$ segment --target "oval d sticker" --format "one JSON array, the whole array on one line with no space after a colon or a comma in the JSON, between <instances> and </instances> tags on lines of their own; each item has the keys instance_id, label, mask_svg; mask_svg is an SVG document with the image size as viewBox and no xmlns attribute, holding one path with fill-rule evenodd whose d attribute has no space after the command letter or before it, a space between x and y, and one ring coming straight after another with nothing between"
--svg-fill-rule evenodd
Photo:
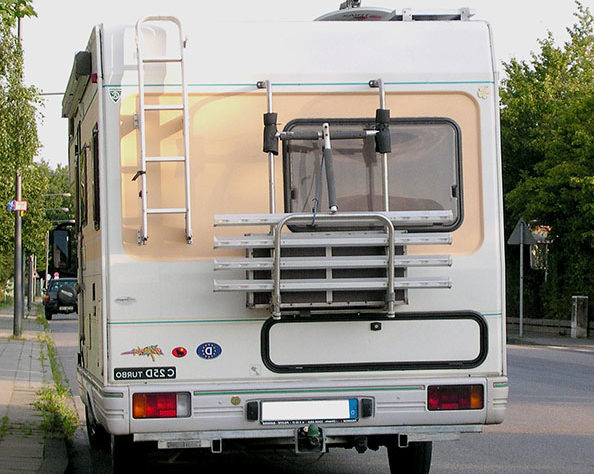
<instances>
[{"instance_id":1,"label":"oval d sticker","mask_svg":"<svg viewBox=\"0 0 594 474\"><path fill-rule=\"evenodd\" d=\"M222 352L221 346L216 343L212 342L207 342L198 346L196 351L198 356L204 359L213 359L219 356Z\"/></svg>"}]
</instances>

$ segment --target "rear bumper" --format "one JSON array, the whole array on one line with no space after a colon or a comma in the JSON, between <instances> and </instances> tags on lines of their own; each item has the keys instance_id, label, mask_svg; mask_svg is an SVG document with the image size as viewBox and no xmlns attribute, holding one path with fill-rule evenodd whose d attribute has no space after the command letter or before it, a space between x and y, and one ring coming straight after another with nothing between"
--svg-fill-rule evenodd
<instances>
[{"instance_id":1,"label":"rear bumper","mask_svg":"<svg viewBox=\"0 0 594 474\"><path fill-rule=\"evenodd\" d=\"M361 408L365 399L367 408L360 411L356 419L347 421L315 420L331 444L335 438L358 436L384 436L405 435L409 440L416 441L448 438L453 439L463 432L478 432L483 425L502 422L505 414L508 390L506 377L455 377L390 381L346 381L330 383L300 382L277 384L257 388L241 386L166 384L127 385L102 387L79 370L79 382L82 400L93 410L94 416L111 434L133 434L136 441L157 441L161 447L213 447L213 440L218 446L224 440L273 440L280 444L292 444L298 427L306 426L311 420L272 423L262 423L260 416L248 413L248 407L260 404L265 401L276 401L357 399ZM191 402L190 416L181 418L138 419L132 418L132 394L139 392L171 392L190 392ZM432 384L483 384L485 400L483 408L470 410L434 411L427 410L427 387Z\"/></svg>"},{"instance_id":2,"label":"rear bumper","mask_svg":"<svg viewBox=\"0 0 594 474\"><path fill-rule=\"evenodd\" d=\"M179 432L135 433L133 437L134 441L139 442L156 441L159 449L182 449L207 448L215 452L223 450L226 442L233 445L237 441L247 442L255 446L283 446L289 448L298 445L299 427L273 429L262 431L246 430L186 432ZM352 439L360 437L374 437L378 439L378 444L383 445L386 440L395 441L400 445L406 445L411 442L458 440L462 433L480 433L484 430L482 425L437 425L433 426L399 426L377 427L322 427L324 438L324 444L329 447L334 446L342 446L352 444Z\"/></svg>"}]
</instances>

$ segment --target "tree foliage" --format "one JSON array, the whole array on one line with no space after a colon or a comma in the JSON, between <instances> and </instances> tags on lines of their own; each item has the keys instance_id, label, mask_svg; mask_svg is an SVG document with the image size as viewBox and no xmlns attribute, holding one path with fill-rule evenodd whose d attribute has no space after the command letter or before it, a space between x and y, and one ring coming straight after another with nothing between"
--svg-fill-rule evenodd
<instances>
[{"instance_id":1,"label":"tree foliage","mask_svg":"<svg viewBox=\"0 0 594 474\"><path fill-rule=\"evenodd\" d=\"M529 305L536 314L552 317L567 317L570 313L571 295L588 295L591 302L594 292L594 70L594 18L588 8L577 2L576 24L568 28L569 40L560 46L556 45L552 34L540 42L540 54L533 54L530 61L518 61L514 59L504 65L507 78L503 84L501 94L503 109L501 113L504 186L506 209L506 226L508 234L520 217L551 227L549 250L549 266L546 279L532 275L528 280ZM517 284L512 270L515 256L511 253L508 261L509 291ZM510 301L514 302L514 291L510 291Z\"/></svg>"},{"instance_id":2,"label":"tree foliage","mask_svg":"<svg viewBox=\"0 0 594 474\"><path fill-rule=\"evenodd\" d=\"M37 16L37 15L32 5L32 0L2 0L0 3L0 16L2 23L11 28L15 25L18 20L25 17Z\"/></svg>"},{"instance_id":3,"label":"tree foliage","mask_svg":"<svg viewBox=\"0 0 594 474\"><path fill-rule=\"evenodd\" d=\"M8 201L15 198L15 177L17 172L22 176L22 199L29 201L29 209L23 218L23 245L27 253L44 254L45 241L44 236L49 225L43 210L42 199L48 184L48 179L33 160L40 146L37 134L37 110L41 103L38 92L34 87L28 87L23 84L23 59L20 41L13 30L19 19L35 13L29 0L3 0L0 5L0 200L3 210L0 214L0 262L3 266L1 273L0 287L5 283L5 276L13 271L5 268L13 257L14 243L14 213L7 211L5 206Z\"/></svg>"}]
</instances>

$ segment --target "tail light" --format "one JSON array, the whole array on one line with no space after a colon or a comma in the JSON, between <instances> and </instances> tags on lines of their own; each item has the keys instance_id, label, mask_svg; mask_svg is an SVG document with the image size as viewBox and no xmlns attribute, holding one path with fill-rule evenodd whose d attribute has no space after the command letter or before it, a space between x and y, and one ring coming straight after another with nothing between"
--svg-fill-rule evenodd
<instances>
[{"instance_id":1,"label":"tail light","mask_svg":"<svg viewBox=\"0 0 594 474\"><path fill-rule=\"evenodd\" d=\"M439 385L437 386L428 386L428 410L471 410L482 409L484 405L484 389L482 385Z\"/></svg>"},{"instance_id":2,"label":"tail light","mask_svg":"<svg viewBox=\"0 0 594 474\"><path fill-rule=\"evenodd\" d=\"M45 294L44 299L45 302L49 302L50 298L49 294Z\"/></svg>"},{"instance_id":3,"label":"tail light","mask_svg":"<svg viewBox=\"0 0 594 474\"><path fill-rule=\"evenodd\" d=\"M190 393L186 392L170 392L168 393L135 393L133 396L133 418L165 418L190 417Z\"/></svg>"}]
</instances>

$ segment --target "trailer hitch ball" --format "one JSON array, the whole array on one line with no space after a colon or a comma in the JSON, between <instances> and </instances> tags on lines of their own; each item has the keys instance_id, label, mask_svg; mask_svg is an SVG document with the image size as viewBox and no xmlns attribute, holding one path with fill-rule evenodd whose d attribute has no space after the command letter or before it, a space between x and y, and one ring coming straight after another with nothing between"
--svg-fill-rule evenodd
<instances>
[{"instance_id":1,"label":"trailer hitch ball","mask_svg":"<svg viewBox=\"0 0 594 474\"><path fill-rule=\"evenodd\" d=\"M297 448L298 452L319 452L323 450L323 434L321 429L317 425L312 423L310 425L299 428L297 435Z\"/></svg>"}]
</instances>

